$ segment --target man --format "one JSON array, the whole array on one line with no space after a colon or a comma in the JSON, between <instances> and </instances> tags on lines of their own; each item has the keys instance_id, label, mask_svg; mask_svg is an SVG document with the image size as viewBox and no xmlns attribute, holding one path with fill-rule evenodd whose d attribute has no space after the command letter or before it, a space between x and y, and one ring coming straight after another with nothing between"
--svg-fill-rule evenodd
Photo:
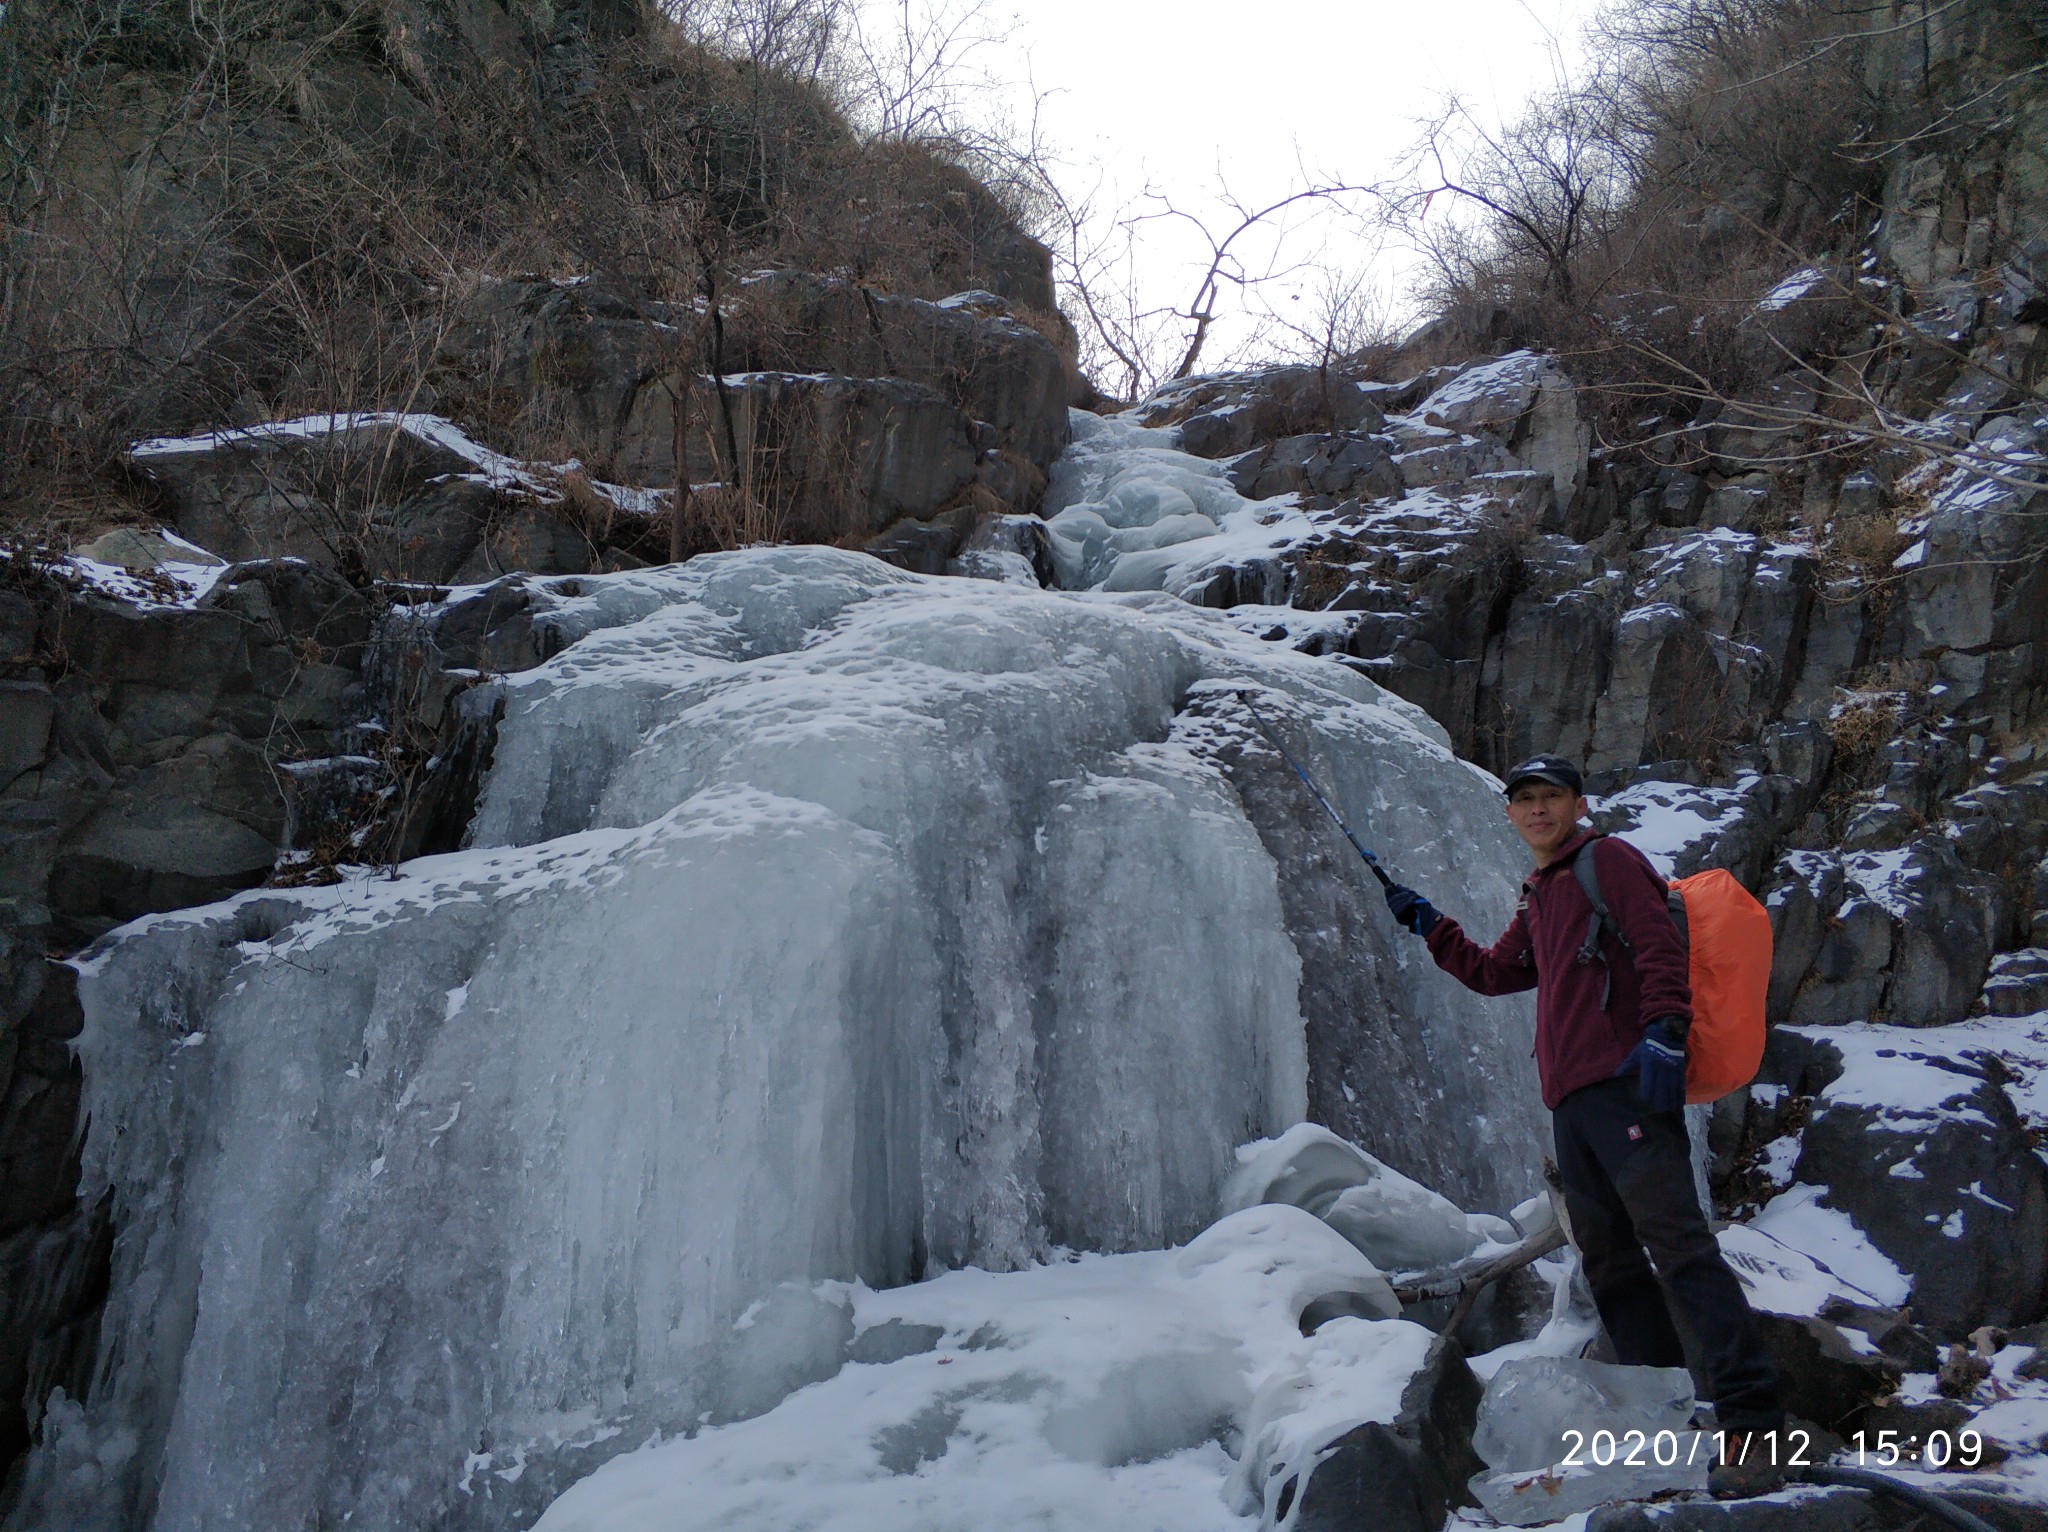
<instances>
[{"instance_id":1,"label":"man","mask_svg":"<svg viewBox=\"0 0 2048 1532\"><path fill-rule=\"evenodd\" d=\"M1775 1372L1738 1281L1724 1261L1698 1202L1683 1115L1687 1032L1692 1015L1687 955L1667 905L1667 885L1643 855L1626 842L1579 827L1586 810L1581 772L1564 758L1543 755L1514 768L1506 779L1507 816L1533 855L1535 869L1525 881L1513 920L1494 945L1483 949L1412 889L1391 886L1385 897L1397 922L1426 940L1435 962L1472 990L1491 995L1537 989L1536 1055L1544 1104L1553 1112L1554 1141L1572 1230L1603 1323L1621 1363L1662 1367L1686 1366L1676 1321L1688 1329L1712 1392L1719 1426L1739 1453L1745 1436L1783 1428ZM1585 952L1593 907L1571 865L1580 856L1593 856L1610 921L1601 923L1598 959Z\"/></svg>"}]
</instances>

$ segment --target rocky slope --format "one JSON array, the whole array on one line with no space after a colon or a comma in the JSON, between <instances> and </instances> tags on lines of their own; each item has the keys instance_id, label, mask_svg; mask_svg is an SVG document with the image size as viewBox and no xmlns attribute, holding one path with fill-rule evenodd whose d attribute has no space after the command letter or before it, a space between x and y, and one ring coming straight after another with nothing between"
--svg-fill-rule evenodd
<instances>
[{"instance_id":1,"label":"rocky slope","mask_svg":"<svg viewBox=\"0 0 2048 1532\"><path fill-rule=\"evenodd\" d=\"M0 595L0 1459L20 1452L53 1388L87 1390L113 1237L105 1207L78 1203L79 1014L68 956L133 917L463 845L506 704L502 677L532 670L574 641L580 578L667 560L674 485L693 486L682 550L754 540L837 542L924 573L1147 590L1226 611L1246 633L1356 670L1427 711L1463 755L1493 770L1540 750L1585 760L1603 826L1632 834L1679 873L1725 865L1767 900L1777 939L1765 1073L1713 1114L1716 1193L1740 1224L1800 1413L1836 1430L1971 1422L2023 1457L2048 1427L2029 1411L2048 1311L2048 483L2048 220L2040 95L2022 95L2001 132L1967 150L1898 151L1870 239L1785 269L1751 296L1741 325L1772 374L1739 396L1648 404L1627 440L1601 440L1569 358L1485 351L1382 380L1291 367L1173 384L1114 422L1075 417L1042 254L1010 229L968 279L1004 289L926 300L792 268L760 273L719 296L725 371L692 365L675 337L709 316L634 279L489 278L468 289L431 355L435 415L395 406L132 442L125 467L163 532L122 531L68 554L11 550ZM1358 1104L1350 1071L1390 1066L1330 1045L1310 1035L1310 1115L1437 1185L1456 1172ZM1356 1001L1342 956L1383 939L1368 888L1336 912L1289 908L1308 1014L1335 1019ZM1257 823L1275 860L1334 883L1344 861L1309 813ZM579 457L523 461L480 445L508 418L562 420ZM1937 28L1918 64L1967 82L1995 49L1964 26ZM1852 375L1869 407L1844 417L1820 385ZM1453 1188L1490 1205L1507 1187Z\"/></svg>"}]
</instances>

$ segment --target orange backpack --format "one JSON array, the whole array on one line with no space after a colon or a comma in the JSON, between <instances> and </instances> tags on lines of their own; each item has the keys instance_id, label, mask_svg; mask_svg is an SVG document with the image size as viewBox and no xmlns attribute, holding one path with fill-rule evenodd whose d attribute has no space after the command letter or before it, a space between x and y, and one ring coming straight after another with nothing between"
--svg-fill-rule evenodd
<instances>
[{"instance_id":1,"label":"orange backpack","mask_svg":"<svg viewBox=\"0 0 2048 1532\"><path fill-rule=\"evenodd\" d=\"M1772 961L1772 934L1766 909L1726 870L1713 868L1670 883L1668 903L1681 940L1688 952L1693 1018L1687 1038L1687 1102L1693 1104L1712 1102L1750 1083L1760 1064L1765 1038L1765 1007ZM1601 895L1594 855L1575 855L1574 874L1594 909L1583 951L1597 958L1600 928L1605 925L1627 950L1629 943L1612 919Z\"/></svg>"}]
</instances>

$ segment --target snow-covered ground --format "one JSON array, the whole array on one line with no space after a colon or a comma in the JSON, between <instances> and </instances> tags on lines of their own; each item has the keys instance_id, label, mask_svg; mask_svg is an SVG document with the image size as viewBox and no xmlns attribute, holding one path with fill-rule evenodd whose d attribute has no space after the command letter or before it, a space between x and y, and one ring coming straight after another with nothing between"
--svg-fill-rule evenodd
<instances>
[{"instance_id":1,"label":"snow-covered ground","mask_svg":"<svg viewBox=\"0 0 2048 1532\"><path fill-rule=\"evenodd\" d=\"M1304 1338L1296 1321L1308 1301L1350 1291L1395 1311L1384 1281L1352 1246L1308 1213L1281 1204L1231 1214L1178 1251L1074 1256L1013 1274L965 1271L880 1294L856 1287L844 1293L856 1361L764 1415L618 1458L558 1499L539 1524L541 1532L683 1532L744 1527L751 1532L942 1532L986 1526L1137 1532L1213 1532L1266 1525L1328 1443L1360 1423L1392 1420L1434 1337L1401 1319L1337 1318Z\"/></svg>"}]
</instances>

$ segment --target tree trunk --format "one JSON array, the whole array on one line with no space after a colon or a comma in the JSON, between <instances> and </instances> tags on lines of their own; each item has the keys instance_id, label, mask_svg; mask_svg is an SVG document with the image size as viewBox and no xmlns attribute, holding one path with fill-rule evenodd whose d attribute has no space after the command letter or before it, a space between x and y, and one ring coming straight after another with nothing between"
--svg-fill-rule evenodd
<instances>
[{"instance_id":1,"label":"tree trunk","mask_svg":"<svg viewBox=\"0 0 2048 1532\"><path fill-rule=\"evenodd\" d=\"M679 371L679 383L674 393L673 416L673 447L675 482L669 552L670 562L681 562L689 553L686 530L690 507L691 489L687 458L687 441L692 377L688 371Z\"/></svg>"}]
</instances>

